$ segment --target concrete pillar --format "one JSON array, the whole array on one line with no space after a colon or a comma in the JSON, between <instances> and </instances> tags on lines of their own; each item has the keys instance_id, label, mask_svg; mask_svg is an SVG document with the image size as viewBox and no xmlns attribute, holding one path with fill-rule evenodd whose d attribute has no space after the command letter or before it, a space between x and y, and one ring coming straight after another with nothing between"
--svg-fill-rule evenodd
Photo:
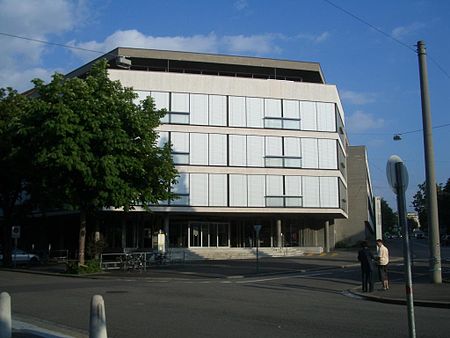
<instances>
[{"instance_id":1,"label":"concrete pillar","mask_svg":"<svg viewBox=\"0 0 450 338\"><path fill-rule=\"evenodd\" d=\"M167 213L164 217L164 232L166 237L165 238L166 244L166 248L169 248L169 240L170 222L170 218L168 214Z\"/></svg>"},{"instance_id":2,"label":"concrete pillar","mask_svg":"<svg viewBox=\"0 0 450 338\"><path fill-rule=\"evenodd\" d=\"M102 295L94 295L91 300L90 318L89 329L89 338L107 338L107 333L106 318L104 301Z\"/></svg>"},{"instance_id":3,"label":"concrete pillar","mask_svg":"<svg viewBox=\"0 0 450 338\"><path fill-rule=\"evenodd\" d=\"M330 236L329 221L326 221L324 225L324 249L326 253L329 253L330 251Z\"/></svg>"},{"instance_id":4,"label":"concrete pillar","mask_svg":"<svg viewBox=\"0 0 450 338\"><path fill-rule=\"evenodd\" d=\"M277 241L277 245L278 247L282 247L282 227L281 220L276 220L276 225Z\"/></svg>"},{"instance_id":5,"label":"concrete pillar","mask_svg":"<svg viewBox=\"0 0 450 338\"><path fill-rule=\"evenodd\" d=\"M1 292L0 295L0 337L3 338L11 338L12 336L12 330L11 307L11 299L10 295L6 292Z\"/></svg>"}]
</instances>

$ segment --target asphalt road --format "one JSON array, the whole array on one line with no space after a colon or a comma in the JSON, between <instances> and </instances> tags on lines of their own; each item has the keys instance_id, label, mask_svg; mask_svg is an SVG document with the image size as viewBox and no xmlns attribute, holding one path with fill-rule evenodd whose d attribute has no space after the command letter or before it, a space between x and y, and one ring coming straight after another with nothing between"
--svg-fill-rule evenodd
<instances>
[{"instance_id":1,"label":"asphalt road","mask_svg":"<svg viewBox=\"0 0 450 338\"><path fill-rule=\"evenodd\" d=\"M377 303L352 297L345 291L359 285L359 266L344 268L337 268L320 271L308 271L289 274L240 278L170 278L158 277L91 279L39 275L2 271L0 275L0 291L8 291L12 296L13 317L24 321L51 328L57 325L59 331L82 337L87 335L90 297L96 293L104 296L109 337L331 337L408 337L407 311L405 306ZM448 309L415 307L417 337L450 337L450 313ZM401 266L393 273L393 279L401 275Z\"/></svg>"}]
</instances>

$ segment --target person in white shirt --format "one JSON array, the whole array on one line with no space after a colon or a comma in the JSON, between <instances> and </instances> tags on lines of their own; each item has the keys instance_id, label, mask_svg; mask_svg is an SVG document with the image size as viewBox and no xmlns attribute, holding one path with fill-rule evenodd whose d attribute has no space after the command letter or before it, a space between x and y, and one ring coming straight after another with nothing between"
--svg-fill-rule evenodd
<instances>
[{"instance_id":1,"label":"person in white shirt","mask_svg":"<svg viewBox=\"0 0 450 338\"><path fill-rule=\"evenodd\" d=\"M377 244L378 260L377 258L378 269L380 280L382 284L383 290L388 290L389 288L389 284L388 277L387 268L389 261L389 252L385 245L384 247L382 240L381 239L377 239L376 244Z\"/></svg>"}]
</instances>

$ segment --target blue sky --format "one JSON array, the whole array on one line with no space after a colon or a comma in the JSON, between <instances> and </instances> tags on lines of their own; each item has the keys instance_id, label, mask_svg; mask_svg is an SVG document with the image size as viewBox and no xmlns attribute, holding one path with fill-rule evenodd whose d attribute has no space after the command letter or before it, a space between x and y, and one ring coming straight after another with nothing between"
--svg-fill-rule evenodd
<instances>
[{"instance_id":1,"label":"blue sky","mask_svg":"<svg viewBox=\"0 0 450 338\"><path fill-rule=\"evenodd\" d=\"M450 125L450 0L399 0L393 1L329 0L405 44L400 44L322 0L204 0L130 1L0 0L0 32L61 44L107 52L118 46L178 50L265 57L320 62L328 83L337 85L345 111L348 134L351 145L367 145L374 194L384 197L395 210L395 198L387 183L385 172L386 162L390 155L397 154L404 160L409 172L408 207L419 183L425 180L422 132L405 133L401 141L392 141L393 134L422 129L418 63L414 45L422 39L427 45L429 80L433 126ZM11 86L19 90L31 88L30 79L37 77L47 80L54 71L65 73L100 55L0 35L0 49L3 60L0 66L0 87ZM436 178L438 183L445 183L450 176L450 126L433 129L436 164Z\"/></svg>"}]
</instances>

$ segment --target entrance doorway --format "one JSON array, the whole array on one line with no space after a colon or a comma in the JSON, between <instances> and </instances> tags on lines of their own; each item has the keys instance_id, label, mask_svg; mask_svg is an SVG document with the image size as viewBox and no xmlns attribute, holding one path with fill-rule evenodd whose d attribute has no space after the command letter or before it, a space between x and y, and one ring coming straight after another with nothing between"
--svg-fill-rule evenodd
<instances>
[{"instance_id":1,"label":"entrance doorway","mask_svg":"<svg viewBox=\"0 0 450 338\"><path fill-rule=\"evenodd\" d=\"M229 223L191 222L193 223L189 223L188 232L189 230L189 247L229 247L230 245L229 238L230 240L230 228Z\"/></svg>"}]
</instances>

